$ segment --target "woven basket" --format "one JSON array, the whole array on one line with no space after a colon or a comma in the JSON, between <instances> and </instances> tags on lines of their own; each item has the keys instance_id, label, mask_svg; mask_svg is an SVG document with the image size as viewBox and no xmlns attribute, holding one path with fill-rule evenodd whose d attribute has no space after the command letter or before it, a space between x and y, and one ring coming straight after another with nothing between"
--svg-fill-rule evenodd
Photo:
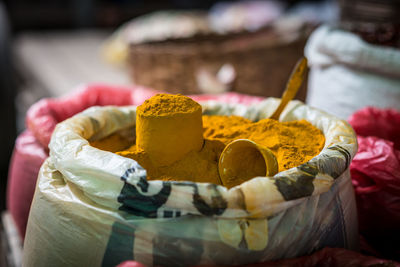
<instances>
[{"instance_id":1,"label":"woven basket","mask_svg":"<svg viewBox=\"0 0 400 267\"><path fill-rule=\"evenodd\" d=\"M129 62L131 74L135 83L157 89L174 93L193 94L204 93L197 80L197 73L202 69L206 69L215 74L220 67L227 63L232 65L236 74L234 81L228 90L254 95L279 97L282 93L287 80L297 60L302 56L306 38L306 33L293 39L293 35L289 37L280 36L271 28L265 28L256 32L225 35L216 35L198 36L190 38L140 44L131 44ZM304 99L306 92L305 85L298 95L298 99Z\"/></svg>"}]
</instances>

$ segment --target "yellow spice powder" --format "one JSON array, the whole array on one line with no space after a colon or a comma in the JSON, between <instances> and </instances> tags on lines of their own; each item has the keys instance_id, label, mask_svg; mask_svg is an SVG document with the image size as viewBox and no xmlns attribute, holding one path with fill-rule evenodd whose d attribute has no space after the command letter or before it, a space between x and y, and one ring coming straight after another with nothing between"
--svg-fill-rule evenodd
<instances>
[{"instance_id":1,"label":"yellow spice powder","mask_svg":"<svg viewBox=\"0 0 400 267\"><path fill-rule=\"evenodd\" d=\"M91 145L101 149L110 151L135 160L147 170L149 180L159 179L164 180L190 180L196 182L209 182L221 185L218 173L218 163L219 157L225 145L234 140L244 138L252 140L269 148L277 158L280 172L301 165L317 155L322 149L325 142L325 138L321 131L305 120L288 122L280 122L270 119L264 119L254 123L244 118L236 116L221 116L203 116L203 125L205 142L200 152L193 151L188 153L183 159L175 162L169 166L159 167L154 166L145 152L141 150L137 150L135 144L126 150L118 151L119 148L128 146L121 136L113 135L100 141L92 142Z\"/></svg>"}]
</instances>

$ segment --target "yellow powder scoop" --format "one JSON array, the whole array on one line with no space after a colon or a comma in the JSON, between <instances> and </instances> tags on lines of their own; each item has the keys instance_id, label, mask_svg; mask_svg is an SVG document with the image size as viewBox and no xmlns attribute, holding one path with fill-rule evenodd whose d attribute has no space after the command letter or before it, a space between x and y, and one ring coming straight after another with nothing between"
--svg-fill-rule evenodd
<instances>
[{"instance_id":1,"label":"yellow powder scoop","mask_svg":"<svg viewBox=\"0 0 400 267\"><path fill-rule=\"evenodd\" d=\"M240 184L252 178L259 176L274 176L278 171L278 164L275 156L268 148L258 144L248 139L238 139L228 144L223 151L220 158L218 168L221 181L224 186L230 188Z\"/></svg>"},{"instance_id":2,"label":"yellow powder scoop","mask_svg":"<svg viewBox=\"0 0 400 267\"><path fill-rule=\"evenodd\" d=\"M196 102L188 97L181 95L157 94L145 102L137 108L136 127L136 134L137 138L136 147L137 151L145 151L154 165L159 166L167 166L181 159L188 153L192 151L200 151L204 143L202 121L202 107Z\"/></svg>"},{"instance_id":3,"label":"yellow powder scoop","mask_svg":"<svg viewBox=\"0 0 400 267\"><path fill-rule=\"evenodd\" d=\"M221 155L219 163L219 173L222 184L229 188L240 184L254 177L261 176L271 176L277 173L279 168L276 158L272 152L267 148L247 139L238 139L228 144ZM270 118L275 120L279 119L280 115L286 106L294 97L302 84L307 68L307 59L303 56L297 63L288 81L279 106Z\"/></svg>"}]
</instances>

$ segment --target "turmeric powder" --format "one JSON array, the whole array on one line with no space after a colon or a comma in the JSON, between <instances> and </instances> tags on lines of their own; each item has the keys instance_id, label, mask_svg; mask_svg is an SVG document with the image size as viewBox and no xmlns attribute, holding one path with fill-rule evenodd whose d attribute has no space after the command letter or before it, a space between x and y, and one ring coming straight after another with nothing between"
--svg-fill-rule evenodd
<instances>
[{"instance_id":1,"label":"turmeric powder","mask_svg":"<svg viewBox=\"0 0 400 267\"><path fill-rule=\"evenodd\" d=\"M221 152L227 144L236 139L249 139L270 149L277 159L280 172L303 164L318 154L324 146L325 138L321 131L305 120L286 122L281 122L270 119L264 119L256 122L237 116L225 116L217 115L213 116L201 115L201 111L194 101L181 95L168 95L162 94L150 99L137 109L137 123L136 127L137 137L136 143L127 149L115 153L134 159L147 170L149 180L159 179L164 180L190 180L196 182L205 182L221 184L218 172L218 162ZM155 150L149 152L142 144L144 139L151 148L167 150L163 157L154 160ZM139 138L141 130L143 135L150 134L156 135L162 133L164 139L144 138ZM187 151L182 150L182 146L191 148ZM173 146L169 146L165 143L172 142ZM140 119L145 123L140 124ZM190 123L185 123L188 119ZM176 134L180 138L175 138ZM186 135L191 135L188 139ZM166 159L169 163L165 164Z\"/></svg>"},{"instance_id":2,"label":"turmeric powder","mask_svg":"<svg viewBox=\"0 0 400 267\"><path fill-rule=\"evenodd\" d=\"M150 160L149 155L142 150L138 151L135 145L131 146L128 150L121 151L116 154L133 159L138 162L141 166L147 170L147 176L148 180L159 180L170 181L168 180L181 181L188 180L196 182L205 182L217 184L222 184L219 178L218 169L218 164L219 156L224 148L224 144L215 140L206 140L203 147L199 152L195 151L192 151L186 154L185 157L180 160L175 162L168 166L157 166Z\"/></svg>"},{"instance_id":3,"label":"turmeric powder","mask_svg":"<svg viewBox=\"0 0 400 267\"><path fill-rule=\"evenodd\" d=\"M122 151L117 154L134 159L147 170L148 179L177 180L190 180L198 182L208 182L220 184L218 172L218 164L219 156L224 146L221 142L215 141L204 141L202 123L202 111L201 106L190 98L182 95L157 94L145 102L137 108L136 133L137 138L136 144L125 151Z\"/></svg>"},{"instance_id":4,"label":"turmeric powder","mask_svg":"<svg viewBox=\"0 0 400 267\"><path fill-rule=\"evenodd\" d=\"M90 142L90 145L99 149L111 152L117 152L127 148L130 147L131 143L129 139L125 137L118 133L114 133L114 134L100 140L98 140Z\"/></svg>"},{"instance_id":5,"label":"turmeric powder","mask_svg":"<svg viewBox=\"0 0 400 267\"><path fill-rule=\"evenodd\" d=\"M321 131L305 120L286 122L281 122L271 119L264 119L254 123L246 120L241 120L234 116L203 116L204 138L208 139L221 141L226 145L236 139L249 139L270 149L277 159L279 167L279 171L283 171L300 165L308 161L319 153L322 149L325 143L325 138ZM237 124L239 120L243 124Z\"/></svg>"},{"instance_id":6,"label":"turmeric powder","mask_svg":"<svg viewBox=\"0 0 400 267\"><path fill-rule=\"evenodd\" d=\"M200 151L203 145L202 126L202 107L196 102L188 97L181 95L158 94L147 100L137 108L136 119L136 138L137 136L136 149L139 151L144 151L155 166L168 166L181 159L188 153L192 151Z\"/></svg>"},{"instance_id":7,"label":"turmeric powder","mask_svg":"<svg viewBox=\"0 0 400 267\"><path fill-rule=\"evenodd\" d=\"M137 112L147 116L169 116L172 114L186 114L195 112L201 110L201 106L196 102L190 98L186 96L179 94L175 95L165 94L157 94L151 98L147 100L141 105L137 107Z\"/></svg>"}]
</instances>

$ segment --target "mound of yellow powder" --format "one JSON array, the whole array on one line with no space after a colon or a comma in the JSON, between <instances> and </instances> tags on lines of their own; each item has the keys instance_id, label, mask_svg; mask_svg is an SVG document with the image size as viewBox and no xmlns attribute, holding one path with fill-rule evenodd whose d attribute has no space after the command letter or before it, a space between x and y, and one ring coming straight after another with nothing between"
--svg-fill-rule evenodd
<instances>
[{"instance_id":1,"label":"mound of yellow powder","mask_svg":"<svg viewBox=\"0 0 400 267\"><path fill-rule=\"evenodd\" d=\"M319 153L322 149L325 143L325 138L322 132L310 123L304 120L287 122L281 122L271 119L264 119L254 123L248 120L234 116L203 116L204 138L208 139L221 141L225 145L236 139L249 139L270 149L277 159L279 167L279 171L283 171L300 165L308 161Z\"/></svg>"},{"instance_id":2,"label":"mound of yellow powder","mask_svg":"<svg viewBox=\"0 0 400 267\"><path fill-rule=\"evenodd\" d=\"M206 182L210 183L221 184L218 172L218 166L219 156L222 152L224 145L223 143L215 140L205 140L203 147L199 152L195 151L190 152L182 159L175 162L168 166L159 167L154 165L148 155L143 151L138 151L135 145L131 146L128 150L121 151L116 154L133 159L138 162L141 166L147 170L147 178L150 180L162 180L167 181L171 180L178 181L183 181Z\"/></svg>"},{"instance_id":3,"label":"mound of yellow powder","mask_svg":"<svg viewBox=\"0 0 400 267\"><path fill-rule=\"evenodd\" d=\"M127 148L130 147L131 143L129 139L117 133L115 133L103 139L95 141L90 142L90 145L99 149L111 152L117 152Z\"/></svg>"},{"instance_id":4,"label":"mound of yellow powder","mask_svg":"<svg viewBox=\"0 0 400 267\"><path fill-rule=\"evenodd\" d=\"M322 149L325 142L325 138L321 131L305 120L288 122L280 122L270 119L265 119L258 122L254 123L244 118L236 116L203 116L203 125L205 142L200 152L193 151L187 154L183 159L176 162L169 166L159 167L153 165L144 151L137 151L134 144L128 149L117 152L115 148L126 147L126 142L120 141L121 137L111 136L102 140L90 144L101 149L111 151L123 156L134 159L147 170L149 180L159 179L164 180L189 180L197 182L209 182L217 184L221 184L218 173L218 163L219 157L225 145L234 140L244 138L252 140L267 147L273 152L277 159L280 172L301 165L317 155Z\"/></svg>"},{"instance_id":5,"label":"mound of yellow powder","mask_svg":"<svg viewBox=\"0 0 400 267\"><path fill-rule=\"evenodd\" d=\"M142 114L146 116L163 116L168 115L172 113L176 114L177 113L191 113L198 109L201 110L201 106L196 102L189 97L178 94L179 95L162 94L158 94L147 100L141 105L137 107L137 112Z\"/></svg>"}]
</instances>

